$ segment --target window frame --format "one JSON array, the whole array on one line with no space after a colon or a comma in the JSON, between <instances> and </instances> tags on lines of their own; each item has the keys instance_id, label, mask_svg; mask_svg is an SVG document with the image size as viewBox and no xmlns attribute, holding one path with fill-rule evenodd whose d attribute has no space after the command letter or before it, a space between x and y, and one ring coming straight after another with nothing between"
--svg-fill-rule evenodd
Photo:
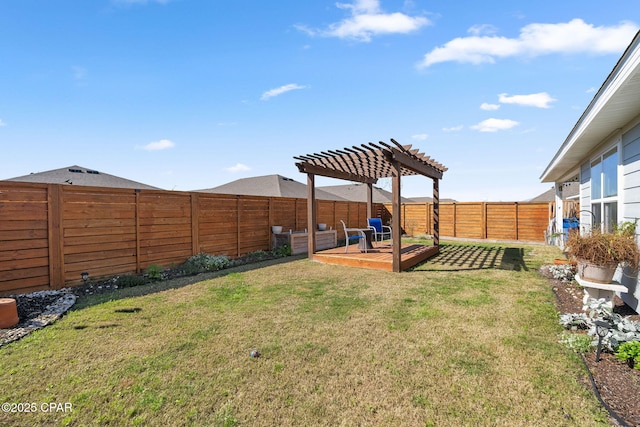
<instances>
[{"instance_id":1,"label":"window frame","mask_svg":"<svg viewBox=\"0 0 640 427\"><path fill-rule=\"evenodd\" d=\"M590 205L592 216L592 228L599 225L601 232L609 232L613 231L613 227L618 224L620 209L619 211L620 183L619 175L620 159L620 151L618 146L615 145L604 150L597 156L592 158L590 162L591 183L590 198ZM612 187L612 181L615 185L614 192L609 195L608 192ZM594 194L595 189L599 191L598 195ZM612 168L607 170L607 165ZM613 206L613 216L611 213Z\"/></svg>"}]
</instances>

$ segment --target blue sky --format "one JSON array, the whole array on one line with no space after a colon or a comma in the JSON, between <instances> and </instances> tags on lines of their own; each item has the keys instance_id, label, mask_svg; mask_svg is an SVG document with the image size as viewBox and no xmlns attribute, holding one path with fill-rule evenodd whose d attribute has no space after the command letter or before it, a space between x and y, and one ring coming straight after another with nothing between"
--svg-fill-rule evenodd
<instances>
[{"instance_id":1,"label":"blue sky","mask_svg":"<svg viewBox=\"0 0 640 427\"><path fill-rule=\"evenodd\" d=\"M356 0L350 1L158 0L2 0L0 8L0 180L75 164L167 189L186 191L213 187L244 177L280 174L306 183L306 176L298 172L292 156L392 139L414 146L449 168L440 184L441 197L467 201L509 201L530 199L550 187L538 178L640 26L638 0L497 1ZM403 179L402 196L431 196L431 181L420 176ZM318 178L318 185L334 185L342 182ZM387 179L378 186L391 188Z\"/></svg>"}]
</instances>

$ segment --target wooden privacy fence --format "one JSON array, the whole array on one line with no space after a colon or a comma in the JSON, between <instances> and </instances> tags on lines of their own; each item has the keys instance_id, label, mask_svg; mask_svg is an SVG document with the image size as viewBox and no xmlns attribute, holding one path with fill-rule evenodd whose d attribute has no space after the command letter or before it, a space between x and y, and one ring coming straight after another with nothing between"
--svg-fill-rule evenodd
<instances>
[{"instance_id":1,"label":"wooden privacy fence","mask_svg":"<svg viewBox=\"0 0 640 427\"><path fill-rule=\"evenodd\" d=\"M545 242L544 232L550 222L549 202L444 202L440 206L440 236L473 239L504 240L516 240L536 242ZM433 234L433 203L407 203L402 205L402 227L408 235ZM391 205L386 203L385 207L390 211Z\"/></svg>"},{"instance_id":2,"label":"wooden privacy fence","mask_svg":"<svg viewBox=\"0 0 640 427\"><path fill-rule=\"evenodd\" d=\"M13 183L0 181L0 294L59 288L81 284L81 272L88 272L91 278L141 272L153 263L166 267L184 262L187 258L200 252L235 257L259 250L269 250L271 242L271 225L280 225L285 230L304 230L307 226L307 199L241 196L200 193L106 188L50 184ZM326 201L318 201L318 221L336 229L340 238L344 238L340 219L344 220L349 227L366 227L366 203Z\"/></svg>"},{"instance_id":3,"label":"wooden privacy fence","mask_svg":"<svg viewBox=\"0 0 640 427\"><path fill-rule=\"evenodd\" d=\"M203 193L105 188L52 184L40 184L3 181L0 185L0 295L46 289L54 289L81 284L81 272L88 272L91 278L141 272L154 263L166 267L184 262L187 258L200 252L235 257L259 250L269 250L271 243L271 226L280 225L285 230L304 230L307 226L307 199L224 195ZM548 203L441 203L440 208L440 229L443 236L503 240L542 241L548 221ZM338 239L345 239L340 220L344 220L348 227L366 227L366 203L318 200L316 220L338 231ZM421 203L403 205L403 228L406 233L414 235L432 232L433 205ZM374 216L390 219L390 208L378 203L374 207Z\"/></svg>"}]
</instances>

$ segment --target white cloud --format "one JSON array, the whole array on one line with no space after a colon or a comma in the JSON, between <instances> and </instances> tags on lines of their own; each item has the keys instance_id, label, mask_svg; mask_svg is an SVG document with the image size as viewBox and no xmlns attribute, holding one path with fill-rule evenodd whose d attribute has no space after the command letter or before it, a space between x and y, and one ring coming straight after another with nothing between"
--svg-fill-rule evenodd
<instances>
[{"instance_id":1,"label":"white cloud","mask_svg":"<svg viewBox=\"0 0 640 427\"><path fill-rule=\"evenodd\" d=\"M296 84L288 84L280 87L269 90L263 93L260 99L263 100L267 100L271 98L293 90L305 89L307 87Z\"/></svg>"},{"instance_id":2,"label":"white cloud","mask_svg":"<svg viewBox=\"0 0 640 427\"><path fill-rule=\"evenodd\" d=\"M475 36L490 35L496 34L499 30L497 28L491 25L487 24L478 24L480 25L475 25L470 28L469 28L468 32L471 34Z\"/></svg>"},{"instance_id":3,"label":"white cloud","mask_svg":"<svg viewBox=\"0 0 640 427\"><path fill-rule=\"evenodd\" d=\"M6 123L1 120L3 119L0 119L0 127L6 126Z\"/></svg>"},{"instance_id":4,"label":"white cloud","mask_svg":"<svg viewBox=\"0 0 640 427\"><path fill-rule=\"evenodd\" d=\"M482 103L480 107L482 110L489 111L494 111L499 109L500 107L500 105L496 104Z\"/></svg>"},{"instance_id":5,"label":"white cloud","mask_svg":"<svg viewBox=\"0 0 640 427\"><path fill-rule=\"evenodd\" d=\"M587 89L586 93L593 93L597 92L598 88L594 87L589 87L591 88Z\"/></svg>"},{"instance_id":6,"label":"white cloud","mask_svg":"<svg viewBox=\"0 0 640 427\"><path fill-rule=\"evenodd\" d=\"M174 147L175 143L167 139L163 139L158 141L152 142L144 146L142 146L142 149L149 151L155 151L169 149Z\"/></svg>"},{"instance_id":7,"label":"white cloud","mask_svg":"<svg viewBox=\"0 0 640 427\"><path fill-rule=\"evenodd\" d=\"M500 130L506 130L514 127L520 124L516 121L505 119L499 119L491 118L483 121L471 127L471 128L480 132L496 132Z\"/></svg>"},{"instance_id":8,"label":"white cloud","mask_svg":"<svg viewBox=\"0 0 640 427\"><path fill-rule=\"evenodd\" d=\"M417 30L431 23L427 18L420 16L410 16L401 12L385 13L381 9L379 0L355 0L354 3L336 3L337 8L351 11L351 16L339 22L331 24L325 29L318 30L310 28L304 25L296 25L297 29L313 36L335 37L345 39L350 39L365 42L371 41L372 37L383 34L406 34Z\"/></svg>"},{"instance_id":9,"label":"white cloud","mask_svg":"<svg viewBox=\"0 0 640 427\"><path fill-rule=\"evenodd\" d=\"M413 139L422 141L427 139L429 135L425 133L420 133L422 134L416 134L411 137Z\"/></svg>"},{"instance_id":10,"label":"white cloud","mask_svg":"<svg viewBox=\"0 0 640 427\"><path fill-rule=\"evenodd\" d=\"M445 132L457 132L462 130L463 129L463 125L459 125L457 126L445 128L443 128L441 129Z\"/></svg>"},{"instance_id":11,"label":"white cloud","mask_svg":"<svg viewBox=\"0 0 640 427\"><path fill-rule=\"evenodd\" d=\"M604 27L595 27L579 19L574 19L566 23L548 24L535 23L527 25L521 29L519 38L509 38L492 35L488 36L473 35L469 37L456 38L450 41L426 54L424 58L417 66L422 67L428 67L437 63L451 61L476 64L485 63L494 63L496 59L515 56L527 56L532 57L556 53L576 53L607 54L620 53L628 46L638 29L638 25L631 22L622 22L616 26Z\"/></svg>"},{"instance_id":12,"label":"white cloud","mask_svg":"<svg viewBox=\"0 0 640 427\"><path fill-rule=\"evenodd\" d=\"M252 169L250 167L246 165L241 163L237 163L235 166L229 167L225 169L226 171L234 173L248 171Z\"/></svg>"},{"instance_id":13,"label":"white cloud","mask_svg":"<svg viewBox=\"0 0 640 427\"><path fill-rule=\"evenodd\" d=\"M550 108L550 103L556 101L556 99L552 98L548 93L544 92L539 93L524 95L517 95L509 96L505 93L499 94L499 102L505 104L513 104L525 106L531 106L539 108Z\"/></svg>"}]
</instances>

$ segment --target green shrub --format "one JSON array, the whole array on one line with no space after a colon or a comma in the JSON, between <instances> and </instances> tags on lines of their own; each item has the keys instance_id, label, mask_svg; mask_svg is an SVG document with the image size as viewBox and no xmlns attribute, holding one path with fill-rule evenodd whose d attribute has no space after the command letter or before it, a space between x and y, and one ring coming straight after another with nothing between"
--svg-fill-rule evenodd
<instances>
[{"instance_id":1,"label":"green shrub","mask_svg":"<svg viewBox=\"0 0 640 427\"><path fill-rule=\"evenodd\" d=\"M564 344L569 348L577 353L586 353L590 351L594 345L594 341L589 335L583 334L564 334L560 342Z\"/></svg>"},{"instance_id":2,"label":"green shrub","mask_svg":"<svg viewBox=\"0 0 640 427\"><path fill-rule=\"evenodd\" d=\"M620 344L614 355L619 359L625 361L632 367L640 370L640 341L628 341Z\"/></svg>"},{"instance_id":3,"label":"green shrub","mask_svg":"<svg viewBox=\"0 0 640 427\"><path fill-rule=\"evenodd\" d=\"M248 262L256 262L264 260L269 258L270 256L266 251L262 250L256 250L258 251L251 252L245 255Z\"/></svg>"},{"instance_id":4,"label":"green shrub","mask_svg":"<svg viewBox=\"0 0 640 427\"><path fill-rule=\"evenodd\" d=\"M152 264L146 269L146 273L147 277L151 280L160 280L162 279L162 275L163 269L160 265L156 264Z\"/></svg>"},{"instance_id":5,"label":"green shrub","mask_svg":"<svg viewBox=\"0 0 640 427\"><path fill-rule=\"evenodd\" d=\"M146 282L144 278L140 276L132 275L123 275L118 277L115 281L115 285L116 285L120 288L134 287L137 286L144 285Z\"/></svg>"},{"instance_id":6,"label":"green shrub","mask_svg":"<svg viewBox=\"0 0 640 427\"><path fill-rule=\"evenodd\" d=\"M225 255L212 255L205 253L200 253L190 257L181 267L185 275L193 275L204 272L211 271L217 271L231 266L231 260Z\"/></svg>"},{"instance_id":7,"label":"green shrub","mask_svg":"<svg viewBox=\"0 0 640 427\"><path fill-rule=\"evenodd\" d=\"M271 251L274 256L279 257L286 257L291 255L291 250L290 245L286 244L274 249Z\"/></svg>"},{"instance_id":8,"label":"green shrub","mask_svg":"<svg viewBox=\"0 0 640 427\"><path fill-rule=\"evenodd\" d=\"M561 280L564 282L568 282L572 281L576 273L576 269L573 265L569 264L564 264L560 265L550 265L549 270L555 279Z\"/></svg>"}]
</instances>

